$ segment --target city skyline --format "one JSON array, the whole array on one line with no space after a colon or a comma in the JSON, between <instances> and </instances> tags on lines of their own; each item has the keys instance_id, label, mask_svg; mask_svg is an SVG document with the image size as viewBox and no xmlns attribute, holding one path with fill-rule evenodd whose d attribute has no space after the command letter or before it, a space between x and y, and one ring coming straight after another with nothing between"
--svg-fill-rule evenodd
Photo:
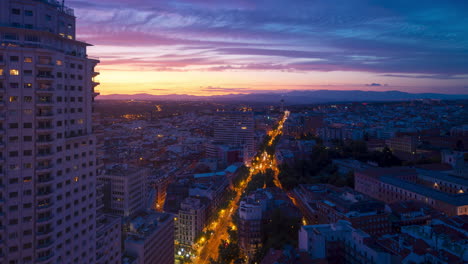
<instances>
[{"instance_id":1,"label":"city skyline","mask_svg":"<svg viewBox=\"0 0 468 264\"><path fill-rule=\"evenodd\" d=\"M269 91L322 89L337 90L369 90L378 91L397 90L414 93L431 92L454 94L466 94L468 90L466 83L468 67L466 4L461 1L426 1L423 5L398 1L298 1L292 4L285 1L238 1L180 0L167 2L163 1L129 1L123 0L94 2L79 0L69 0L66 4L73 8L78 19L78 38L95 45L89 48L91 56L99 56L101 60L100 69L101 94L124 93L215 95L235 93L252 93Z\"/></svg>"}]
</instances>

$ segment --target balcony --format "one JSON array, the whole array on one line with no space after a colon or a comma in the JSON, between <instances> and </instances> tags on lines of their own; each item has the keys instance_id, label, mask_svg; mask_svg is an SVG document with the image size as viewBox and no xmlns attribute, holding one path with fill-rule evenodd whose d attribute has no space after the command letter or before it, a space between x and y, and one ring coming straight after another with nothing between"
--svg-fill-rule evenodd
<instances>
[{"instance_id":1,"label":"balcony","mask_svg":"<svg viewBox=\"0 0 468 264\"><path fill-rule=\"evenodd\" d=\"M98 76L100 73L101 72L93 72L92 75L94 77Z\"/></svg>"},{"instance_id":2,"label":"balcony","mask_svg":"<svg viewBox=\"0 0 468 264\"><path fill-rule=\"evenodd\" d=\"M52 221L54 218L54 217L51 213L51 215L45 217L39 218L35 221L38 223L45 224Z\"/></svg>"},{"instance_id":3,"label":"balcony","mask_svg":"<svg viewBox=\"0 0 468 264\"><path fill-rule=\"evenodd\" d=\"M53 232L53 228L49 228L47 229L42 231L38 231L36 232L36 236L45 236L51 234Z\"/></svg>"},{"instance_id":4,"label":"balcony","mask_svg":"<svg viewBox=\"0 0 468 264\"><path fill-rule=\"evenodd\" d=\"M51 246L55 243L51 240L47 241L46 243L42 243L37 245L37 249L43 249L51 247Z\"/></svg>"},{"instance_id":5,"label":"balcony","mask_svg":"<svg viewBox=\"0 0 468 264\"><path fill-rule=\"evenodd\" d=\"M49 254L45 256L39 257L36 259L36 263L39 263L47 261L54 257L54 253L52 252L49 253Z\"/></svg>"},{"instance_id":6,"label":"balcony","mask_svg":"<svg viewBox=\"0 0 468 264\"><path fill-rule=\"evenodd\" d=\"M38 179L38 183L42 184L45 183L49 183L53 181L54 179L55 178L49 176L47 177L39 177ZM52 168L52 166L48 166L51 168Z\"/></svg>"},{"instance_id":7,"label":"balcony","mask_svg":"<svg viewBox=\"0 0 468 264\"><path fill-rule=\"evenodd\" d=\"M40 210L48 209L52 207L53 206L53 202L48 202L50 203L42 203L37 206L37 209Z\"/></svg>"},{"instance_id":8,"label":"balcony","mask_svg":"<svg viewBox=\"0 0 468 264\"><path fill-rule=\"evenodd\" d=\"M53 165L46 165L44 166L37 166L36 168L36 172L37 172L41 173L50 171L53 167ZM42 183L48 182L46 181L41 181L43 182L39 181ZM53 179L49 180L50 181Z\"/></svg>"},{"instance_id":9,"label":"balcony","mask_svg":"<svg viewBox=\"0 0 468 264\"><path fill-rule=\"evenodd\" d=\"M39 68L45 68L50 69L54 67L55 65L55 63L50 60L39 60L38 62L37 60L36 67Z\"/></svg>"},{"instance_id":10,"label":"balcony","mask_svg":"<svg viewBox=\"0 0 468 264\"><path fill-rule=\"evenodd\" d=\"M36 93L39 94L50 94L54 92L55 90L54 88L49 86L50 87L40 88L36 89Z\"/></svg>"},{"instance_id":11,"label":"balcony","mask_svg":"<svg viewBox=\"0 0 468 264\"><path fill-rule=\"evenodd\" d=\"M92 86L95 87L101 84L99 83L101 82L96 81L92 81Z\"/></svg>"},{"instance_id":12,"label":"balcony","mask_svg":"<svg viewBox=\"0 0 468 264\"><path fill-rule=\"evenodd\" d=\"M37 159L39 160L43 160L45 159L49 160L53 158L54 153L52 152L39 152L36 156Z\"/></svg>"},{"instance_id":13,"label":"balcony","mask_svg":"<svg viewBox=\"0 0 468 264\"><path fill-rule=\"evenodd\" d=\"M54 105L54 101L52 100L38 100L37 102L37 106L49 106Z\"/></svg>"},{"instance_id":14,"label":"balcony","mask_svg":"<svg viewBox=\"0 0 468 264\"><path fill-rule=\"evenodd\" d=\"M40 191L36 193L37 196L42 198L46 198L52 195L53 195L53 191L51 190L47 190L43 191Z\"/></svg>"},{"instance_id":15,"label":"balcony","mask_svg":"<svg viewBox=\"0 0 468 264\"><path fill-rule=\"evenodd\" d=\"M39 74L36 76L36 80L39 81L53 81L55 79L54 75L50 74Z\"/></svg>"},{"instance_id":16,"label":"balcony","mask_svg":"<svg viewBox=\"0 0 468 264\"><path fill-rule=\"evenodd\" d=\"M40 126L36 127L37 132L52 132L54 131L54 127L51 125L47 126Z\"/></svg>"},{"instance_id":17,"label":"balcony","mask_svg":"<svg viewBox=\"0 0 468 264\"><path fill-rule=\"evenodd\" d=\"M0 120L5 120L6 116L5 113L0 113Z\"/></svg>"}]
</instances>

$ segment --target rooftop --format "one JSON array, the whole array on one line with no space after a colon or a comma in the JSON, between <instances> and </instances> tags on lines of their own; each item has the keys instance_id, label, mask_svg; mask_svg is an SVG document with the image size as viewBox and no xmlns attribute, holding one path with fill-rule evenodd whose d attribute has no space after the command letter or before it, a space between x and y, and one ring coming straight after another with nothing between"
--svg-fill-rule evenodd
<instances>
[{"instance_id":1,"label":"rooftop","mask_svg":"<svg viewBox=\"0 0 468 264\"><path fill-rule=\"evenodd\" d=\"M166 223L172 220L171 214L154 212L148 213L145 212L133 218L130 222L129 232L127 232L127 237L126 241L138 243L141 243L145 241L145 239L155 232L162 223Z\"/></svg>"},{"instance_id":2,"label":"rooftop","mask_svg":"<svg viewBox=\"0 0 468 264\"><path fill-rule=\"evenodd\" d=\"M468 193L458 194L450 194L443 192L421 185L396 178L387 176L383 176L380 178L382 182L397 186L424 196L447 203L452 205L459 206L468 205Z\"/></svg>"}]
</instances>

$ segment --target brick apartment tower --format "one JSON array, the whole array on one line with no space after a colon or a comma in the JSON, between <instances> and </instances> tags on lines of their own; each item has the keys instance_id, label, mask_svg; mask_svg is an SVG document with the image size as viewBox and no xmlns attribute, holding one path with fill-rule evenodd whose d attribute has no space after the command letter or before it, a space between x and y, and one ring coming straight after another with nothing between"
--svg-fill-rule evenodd
<instances>
[{"instance_id":1,"label":"brick apartment tower","mask_svg":"<svg viewBox=\"0 0 468 264\"><path fill-rule=\"evenodd\" d=\"M0 263L10 264L29 263L47 264L58 263L96 263L96 175L98 171L96 152L96 136L93 132L93 104L96 93L93 89L98 83L92 80L98 74L93 69L99 61L88 58L85 50L89 44L75 40L75 18L72 9L65 7L62 1L48 0L0 0L0 7L0 186Z\"/></svg>"}]
</instances>

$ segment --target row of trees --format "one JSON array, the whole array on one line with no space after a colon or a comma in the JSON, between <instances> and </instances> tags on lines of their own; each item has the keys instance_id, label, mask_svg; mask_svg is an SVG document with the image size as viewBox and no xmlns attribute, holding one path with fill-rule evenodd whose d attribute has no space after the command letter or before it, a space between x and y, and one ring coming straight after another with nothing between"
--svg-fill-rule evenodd
<instances>
[{"instance_id":1,"label":"row of trees","mask_svg":"<svg viewBox=\"0 0 468 264\"><path fill-rule=\"evenodd\" d=\"M346 158L355 159L364 162L373 162L382 167L400 166L403 162L394 156L390 149L386 147L381 151L375 151L369 152L365 142L361 141L336 141L333 148L327 147L320 142L314 147L310 156L306 159L298 159L293 162L292 165L284 164L280 167L279 179L285 189L289 190L294 188L299 184L306 184L327 183L339 186L348 186L353 187L354 183L354 173L340 174L336 166L332 163L333 159L342 159Z\"/></svg>"}]
</instances>

